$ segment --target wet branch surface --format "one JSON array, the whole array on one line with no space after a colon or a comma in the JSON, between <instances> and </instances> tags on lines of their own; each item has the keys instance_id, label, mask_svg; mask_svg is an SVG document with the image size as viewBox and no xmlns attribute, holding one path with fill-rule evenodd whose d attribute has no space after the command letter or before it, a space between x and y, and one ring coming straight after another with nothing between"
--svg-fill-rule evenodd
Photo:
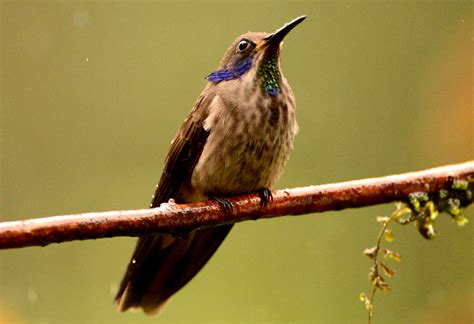
<instances>
[{"instance_id":1,"label":"wet branch surface","mask_svg":"<svg viewBox=\"0 0 474 324\"><path fill-rule=\"evenodd\" d=\"M410 193L422 191L431 194L443 189L449 189L454 180L466 180L474 178L474 161L450 165L416 172L323 185L273 191L273 201L265 207L261 206L258 193L228 199L233 205L232 211L227 213L213 201L185 204L164 203L158 208L138 210L96 212L48 217L20 221L0 222L0 249L17 248L31 246L43 246L53 243L59 243L68 241L107 238L118 236L137 236L160 233L172 233L178 235L192 230L249 220L253 220L291 215L300 215L368 206L398 201L407 201Z\"/></svg>"}]
</instances>

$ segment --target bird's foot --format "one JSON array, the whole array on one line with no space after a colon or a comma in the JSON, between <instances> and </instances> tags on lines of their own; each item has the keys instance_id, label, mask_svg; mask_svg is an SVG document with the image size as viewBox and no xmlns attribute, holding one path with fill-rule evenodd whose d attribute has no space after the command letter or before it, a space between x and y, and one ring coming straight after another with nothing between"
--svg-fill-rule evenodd
<instances>
[{"instance_id":1,"label":"bird's foot","mask_svg":"<svg viewBox=\"0 0 474 324\"><path fill-rule=\"evenodd\" d=\"M262 188L257 191L261 200L260 201L260 206L265 207L269 205L269 203L273 202L273 196L271 190L267 188Z\"/></svg>"},{"instance_id":2,"label":"bird's foot","mask_svg":"<svg viewBox=\"0 0 474 324\"><path fill-rule=\"evenodd\" d=\"M233 206L231 202L225 198L221 197L211 196L211 199L215 201L225 212L227 215L231 214L233 210Z\"/></svg>"}]
</instances>

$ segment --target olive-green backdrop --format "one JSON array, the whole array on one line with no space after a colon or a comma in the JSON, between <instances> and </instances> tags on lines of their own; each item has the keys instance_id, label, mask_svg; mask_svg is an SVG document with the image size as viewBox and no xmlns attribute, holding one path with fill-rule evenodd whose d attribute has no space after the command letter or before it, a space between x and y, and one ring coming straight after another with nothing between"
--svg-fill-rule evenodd
<instances>
[{"instance_id":1,"label":"olive-green backdrop","mask_svg":"<svg viewBox=\"0 0 474 324\"><path fill-rule=\"evenodd\" d=\"M92 1L1 1L1 37L1 176L0 219L4 221L78 212L146 208L160 174L169 142L206 82L203 77L214 70L232 39L249 30L270 32L303 13L309 17L286 38L282 59L283 69L297 96L300 131L295 143L295 149L277 188L327 183L421 169L473 159L473 2L456 0L437 2L420 1L226 2ZM360 292L370 290L367 275L370 262L361 252L374 244L379 228L374 217L392 212L393 204L363 209L240 223L201 273L174 298L159 318L150 319L139 313L117 314L111 301L135 243L135 238L118 238L0 251L0 323L63 323L244 322L366 322L366 312L358 297ZM398 273L391 281L393 292L376 297L375 323L474 322L474 295L473 208L466 211L472 222L460 229L446 216L438 221L439 238L426 242L412 226L394 228L396 241L386 245L402 254L402 263L394 265Z\"/></svg>"}]
</instances>

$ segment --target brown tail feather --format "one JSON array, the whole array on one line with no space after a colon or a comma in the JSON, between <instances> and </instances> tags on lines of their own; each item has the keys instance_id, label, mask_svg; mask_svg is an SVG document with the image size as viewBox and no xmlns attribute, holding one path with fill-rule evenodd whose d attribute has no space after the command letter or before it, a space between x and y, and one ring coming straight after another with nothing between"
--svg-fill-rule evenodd
<instances>
[{"instance_id":1,"label":"brown tail feather","mask_svg":"<svg viewBox=\"0 0 474 324\"><path fill-rule=\"evenodd\" d=\"M214 253L222 242L232 227L231 224L203 230L195 231L185 238L180 238L169 235L159 235L143 237L139 239L134 253L115 300L118 311L124 311L130 308L142 308L146 314L156 314L164 303L176 292L194 277Z\"/></svg>"}]
</instances>

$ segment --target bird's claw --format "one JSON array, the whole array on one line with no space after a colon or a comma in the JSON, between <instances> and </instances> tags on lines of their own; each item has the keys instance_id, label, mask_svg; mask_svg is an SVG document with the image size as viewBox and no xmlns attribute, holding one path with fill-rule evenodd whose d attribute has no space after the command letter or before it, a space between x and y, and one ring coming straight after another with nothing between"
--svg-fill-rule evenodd
<instances>
[{"instance_id":1,"label":"bird's claw","mask_svg":"<svg viewBox=\"0 0 474 324\"><path fill-rule=\"evenodd\" d=\"M269 205L269 203L273 202L273 196L271 191L267 188L262 188L258 190L258 193L261 200L260 201L260 205L264 207L265 207Z\"/></svg>"},{"instance_id":2,"label":"bird's claw","mask_svg":"<svg viewBox=\"0 0 474 324\"><path fill-rule=\"evenodd\" d=\"M215 196L211 198L225 211L227 215L232 213L233 209L233 206L231 202L230 202L226 199L222 197L215 197Z\"/></svg>"}]
</instances>

